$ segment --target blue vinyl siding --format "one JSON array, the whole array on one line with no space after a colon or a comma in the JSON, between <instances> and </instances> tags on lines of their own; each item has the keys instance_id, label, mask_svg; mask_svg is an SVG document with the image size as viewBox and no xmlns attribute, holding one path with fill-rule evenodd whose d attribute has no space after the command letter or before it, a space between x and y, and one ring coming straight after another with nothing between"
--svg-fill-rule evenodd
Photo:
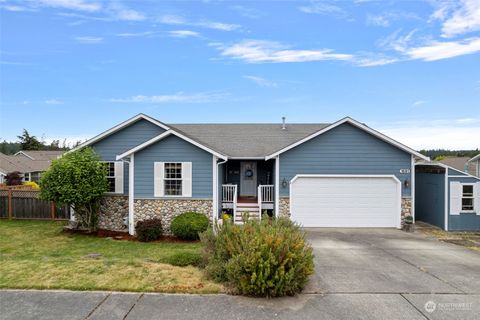
<instances>
[{"instance_id":1,"label":"blue vinyl siding","mask_svg":"<svg viewBox=\"0 0 480 320\"><path fill-rule=\"evenodd\" d=\"M205 151L182 139L175 136L169 136L136 153L134 157L135 167L134 178L135 176L135 198L154 198L154 162L192 162L192 198L203 199L211 199L213 186L212 163L212 155Z\"/></svg>"},{"instance_id":2,"label":"blue vinyl siding","mask_svg":"<svg viewBox=\"0 0 480 320\"><path fill-rule=\"evenodd\" d=\"M461 213L458 215L453 215L449 214L448 219L449 231L480 231L480 215L473 213ZM475 183L480 182L480 180L475 178L466 176L466 177L448 177L448 183L452 182L457 181L461 183ZM448 189L448 210L450 210L450 186ZM452 174L457 175L455 170ZM480 208L475 208L476 210L480 210Z\"/></svg>"},{"instance_id":3,"label":"blue vinyl siding","mask_svg":"<svg viewBox=\"0 0 480 320\"><path fill-rule=\"evenodd\" d=\"M146 141L164 132L165 130L146 120L141 119L136 122L91 145L91 146L100 156L103 161L116 161L116 156L121 154ZM124 194L128 194L129 175L128 172L128 164L124 162Z\"/></svg>"},{"instance_id":4,"label":"blue vinyl siding","mask_svg":"<svg viewBox=\"0 0 480 320\"><path fill-rule=\"evenodd\" d=\"M445 221L445 173L416 173L415 180L415 219L426 222L444 229Z\"/></svg>"},{"instance_id":5,"label":"blue vinyl siding","mask_svg":"<svg viewBox=\"0 0 480 320\"><path fill-rule=\"evenodd\" d=\"M379 139L360 129L345 123L302 144L281 154L280 155L280 185L284 178L289 181L298 174L394 174L402 183L402 196L410 196L411 192L410 187L406 188L404 184L405 179L411 181L411 173L401 174L400 169L411 169L411 155ZM280 186L280 196L289 196L289 188Z\"/></svg>"},{"instance_id":6,"label":"blue vinyl siding","mask_svg":"<svg viewBox=\"0 0 480 320\"><path fill-rule=\"evenodd\" d=\"M468 177L468 175L466 173L449 168L448 170L448 174L450 175L457 176L464 176Z\"/></svg>"}]
</instances>

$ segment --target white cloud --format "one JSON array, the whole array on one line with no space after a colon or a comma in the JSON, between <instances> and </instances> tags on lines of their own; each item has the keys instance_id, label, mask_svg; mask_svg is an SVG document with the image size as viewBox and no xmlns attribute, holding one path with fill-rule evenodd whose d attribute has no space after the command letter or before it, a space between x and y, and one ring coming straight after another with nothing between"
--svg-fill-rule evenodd
<instances>
[{"instance_id":1,"label":"white cloud","mask_svg":"<svg viewBox=\"0 0 480 320\"><path fill-rule=\"evenodd\" d=\"M111 98L107 100L111 102L124 103L160 103L158 104L167 103L202 103L218 101L224 99L228 94L224 92L206 92L191 94L190 95L180 92L170 95L158 95L152 96L138 95L125 98Z\"/></svg>"},{"instance_id":2,"label":"white cloud","mask_svg":"<svg viewBox=\"0 0 480 320\"><path fill-rule=\"evenodd\" d=\"M33 9L28 7L16 5L12 5L7 4L3 5L0 5L0 8L6 10L6 11L19 12L29 11L33 11Z\"/></svg>"},{"instance_id":3,"label":"white cloud","mask_svg":"<svg viewBox=\"0 0 480 320\"><path fill-rule=\"evenodd\" d=\"M82 1L84 0L37 0L34 5L56 8L67 9L81 11L93 12L101 10L101 3Z\"/></svg>"},{"instance_id":4,"label":"white cloud","mask_svg":"<svg viewBox=\"0 0 480 320\"><path fill-rule=\"evenodd\" d=\"M415 101L412 105L412 107L417 107L426 103L426 101L422 100L417 100L419 101Z\"/></svg>"},{"instance_id":5,"label":"white cloud","mask_svg":"<svg viewBox=\"0 0 480 320\"><path fill-rule=\"evenodd\" d=\"M75 40L80 43L87 44L97 44L103 42L103 38L101 37L83 36L78 36L80 37L75 37Z\"/></svg>"},{"instance_id":6,"label":"white cloud","mask_svg":"<svg viewBox=\"0 0 480 320\"><path fill-rule=\"evenodd\" d=\"M442 21L442 37L451 37L462 34L480 30L480 1L476 0L462 0L454 2L448 1L437 2L437 8L430 19Z\"/></svg>"},{"instance_id":7,"label":"white cloud","mask_svg":"<svg viewBox=\"0 0 480 320\"><path fill-rule=\"evenodd\" d=\"M404 51L410 58L415 59L420 59L426 61L433 61L455 57L480 52L480 38L472 38L458 41L442 42L434 41L426 45L416 47L408 48Z\"/></svg>"},{"instance_id":8,"label":"white cloud","mask_svg":"<svg viewBox=\"0 0 480 320\"><path fill-rule=\"evenodd\" d=\"M236 59L242 60L248 63L270 63L293 62L301 62L327 60L339 60L348 61L353 59L353 55L347 54L335 53L330 49L304 50L294 50L290 49L285 45L275 41L255 40L245 40L234 44L226 46L221 45L216 48L220 50L222 56L229 57Z\"/></svg>"},{"instance_id":9,"label":"white cloud","mask_svg":"<svg viewBox=\"0 0 480 320\"><path fill-rule=\"evenodd\" d=\"M369 25L377 26L386 27L390 26L390 22L388 18L384 15L372 15L368 14L366 19L366 23Z\"/></svg>"},{"instance_id":10,"label":"white cloud","mask_svg":"<svg viewBox=\"0 0 480 320\"><path fill-rule=\"evenodd\" d=\"M479 147L478 142L474 137L480 136L480 119L476 118L461 118L463 119L441 120L434 120L429 122L423 121L415 121L383 127L378 130L383 133L417 150L424 149L452 149L457 150L474 149Z\"/></svg>"},{"instance_id":11,"label":"white cloud","mask_svg":"<svg viewBox=\"0 0 480 320\"><path fill-rule=\"evenodd\" d=\"M121 37L146 37L151 36L157 33L158 32L150 31L146 31L144 32L132 32L120 33L116 34L116 36Z\"/></svg>"},{"instance_id":12,"label":"white cloud","mask_svg":"<svg viewBox=\"0 0 480 320\"><path fill-rule=\"evenodd\" d=\"M274 82L261 77L249 75L246 75L242 77L253 82L257 85L261 87L277 87L278 85L278 84Z\"/></svg>"},{"instance_id":13,"label":"white cloud","mask_svg":"<svg viewBox=\"0 0 480 320\"><path fill-rule=\"evenodd\" d=\"M107 13L111 15L114 19L118 20L131 21L142 21L146 19L145 15L142 13L138 11L128 8L123 5L119 3L113 3L109 5L109 6L106 10Z\"/></svg>"},{"instance_id":14,"label":"white cloud","mask_svg":"<svg viewBox=\"0 0 480 320\"><path fill-rule=\"evenodd\" d=\"M200 34L198 32L187 30L174 30L168 32L171 37L185 38L188 37L198 37Z\"/></svg>"},{"instance_id":15,"label":"white cloud","mask_svg":"<svg viewBox=\"0 0 480 320\"><path fill-rule=\"evenodd\" d=\"M195 26L200 27L217 30L224 31L233 31L237 30L241 28L241 26L237 24L231 24L219 22L210 21L206 20L198 21L190 21L183 17L174 15L165 15L159 18L159 22L164 24L177 25Z\"/></svg>"},{"instance_id":16,"label":"white cloud","mask_svg":"<svg viewBox=\"0 0 480 320\"><path fill-rule=\"evenodd\" d=\"M334 15L339 15L343 16L347 13L341 8L335 5L329 3L323 2L313 2L310 4L311 5L298 7L298 11L299 10L305 13L313 14Z\"/></svg>"},{"instance_id":17,"label":"white cloud","mask_svg":"<svg viewBox=\"0 0 480 320\"><path fill-rule=\"evenodd\" d=\"M353 62L356 66L363 67L370 67L386 65L394 63L400 61L400 60L396 58L385 57L379 56L381 57L365 57L357 56L353 61Z\"/></svg>"},{"instance_id":18,"label":"white cloud","mask_svg":"<svg viewBox=\"0 0 480 320\"><path fill-rule=\"evenodd\" d=\"M60 100L56 99L48 99L44 101L45 104L56 105L63 104L64 102Z\"/></svg>"}]
</instances>

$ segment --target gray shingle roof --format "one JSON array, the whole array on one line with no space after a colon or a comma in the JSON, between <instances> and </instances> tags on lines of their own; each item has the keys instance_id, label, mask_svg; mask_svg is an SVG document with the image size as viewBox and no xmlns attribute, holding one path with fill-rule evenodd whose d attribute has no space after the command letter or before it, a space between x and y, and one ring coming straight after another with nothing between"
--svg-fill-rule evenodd
<instances>
[{"instance_id":1,"label":"gray shingle roof","mask_svg":"<svg viewBox=\"0 0 480 320\"><path fill-rule=\"evenodd\" d=\"M66 151L47 151L27 150L22 150L23 154L24 153L35 160L52 160L56 159L64 153Z\"/></svg>"},{"instance_id":2,"label":"gray shingle roof","mask_svg":"<svg viewBox=\"0 0 480 320\"><path fill-rule=\"evenodd\" d=\"M18 156L6 155L0 152L0 171L6 174L11 172L18 171L22 173L31 172L39 172L47 170L51 164L51 160L32 160L28 157L22 156L16 155Z\"/></svg>"},{"instance_id":3,"label":"gray shingle roof","mask_svg":"<svg viewBox=\"0 0 480 320\"><path fill-rule=\"evenodd\" d=\"M218 152L231 157L263 157L271 154L287 146L328 126L329 124L322 123L314 124L287 124L284 131L280 123L272 124L267 124L167 124L174 129L184 134L190 138Z\"/></svg>"}]
</instances>

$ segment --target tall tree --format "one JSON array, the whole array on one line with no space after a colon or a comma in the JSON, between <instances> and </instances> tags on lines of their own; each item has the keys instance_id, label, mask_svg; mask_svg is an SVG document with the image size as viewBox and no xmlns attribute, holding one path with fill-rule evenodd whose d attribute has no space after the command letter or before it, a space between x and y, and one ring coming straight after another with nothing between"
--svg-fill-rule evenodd
<instances>
[{"instance_id":1,"label":"tall tree","mask_svg":"<svg viewBox=\"0 0 480 320\"><path fill-rule=\"evenodd\" d=\"M37 136L30 135L28 131L24 128L23 131L22 135L18 136L19 142L22 150L40 150L45 146L35 137Z\"/></svg>"}]
</instances>

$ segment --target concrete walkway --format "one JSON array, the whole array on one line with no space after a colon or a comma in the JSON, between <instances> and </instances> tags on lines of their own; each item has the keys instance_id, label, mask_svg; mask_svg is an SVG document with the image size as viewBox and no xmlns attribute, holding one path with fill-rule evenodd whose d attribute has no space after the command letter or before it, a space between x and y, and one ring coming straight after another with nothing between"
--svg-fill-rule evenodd
<instances>
[{"instance_id":1,"label":"concrete walkway","mask_svg":"<svg viewBox=\"0 0 480 320\"><path fill-rule=\"evenodd\" d=\"M315 253L316 272L301 296L276 299L260 299L223 295L185 295L52 291L30 291L12 290L0 291L0 320L45 319L223 319L390 319L480 319L480 254L456 245L444 243L418 235L390 229L308 229L308 236Z\"/></svg>"}]
</instances>

